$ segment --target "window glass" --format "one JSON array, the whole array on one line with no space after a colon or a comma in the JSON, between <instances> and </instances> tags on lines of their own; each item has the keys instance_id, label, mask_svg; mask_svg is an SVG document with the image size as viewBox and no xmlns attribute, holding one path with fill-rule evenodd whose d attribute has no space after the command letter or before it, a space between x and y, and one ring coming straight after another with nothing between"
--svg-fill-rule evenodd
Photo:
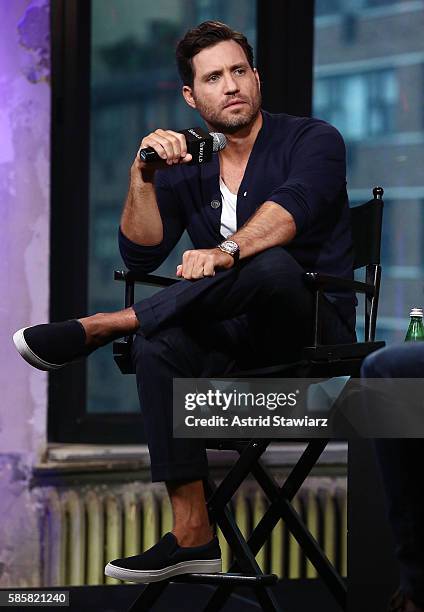
<instances>
[{"instance_id":1,"label":"window glass","mask_svg":"<svg viewBox=\"0 0 424 612\"><path fill-rule=\"evenodd\" d=\"M123 307L123 285L113 281L113 269L122 269L123 265L118 251L117 230L123 203L127 193L129 169L143 136L159 127L177 130L202 124L199 116L186 105L180 93L181 86L175 64L175 44L189 28L207 19L219 20L244 33L255 49L256 29L256 0L245 0L241 3L236 0L157 0L153 2L141 2L137 0L92 0L91 95L90 204L89 312L113 311ZM139 407L134 376L123 376L114 363L110 345L93 353L88 361L87 408L88 412L139 412ZM182 251L190 247L188 238L184 236L175 250L158 271L173 276ZM150 294L146 288L138 292L138 298Z\"/></svg>"},{"instance_id":2,"label":"window glass","mask_svg":"<svg viewBox=\"0 0 424 612\"><path fill-rule=\"evenodd\" d=\"M317 116L337 126L348 140L362 140L373 136L389 134L396 132L396 108L399 98L398 84L394 70L377 70L364 74L356 74L340 76L326 77L317 80L315 88L314 111Z\"/></svg>"},{"instance_id":3,"label":"window glass","mask_svg":"<svg viewBox=\"0 0 424 612\"><path fill-rule=\"evenodd\" d=\"M400 1L398 0L315 0L315 10L317 16L337 15L341 13L350 13L359 10L377 8L387 8L390 10L391 5L401 5L411 1L409 0Z\"/></svg>"},{"instance_id":4,"label":"window glass","mask_svg":"<svg viewBox=\"0 0 424 612\"><path fill-rule=\"evenodd\" d=\"M373 186L382 185L385 191L382 254L383 277L379 309L378 338L391 342L402 341L406 332L410 307L424 305L423 281L424 175L423 169L424 151L424 122L423 103L424 81L424 38L422 34L424 19L424 7L422 3L402 1L356 0L345 2L334 0L316 0L314 89L313 114L332 123L341 131L347 145L348 173L348 189L352 206L364 202L370 198ZM359 310L359 328L364 317Z\"/></svg>"}]
</instances>

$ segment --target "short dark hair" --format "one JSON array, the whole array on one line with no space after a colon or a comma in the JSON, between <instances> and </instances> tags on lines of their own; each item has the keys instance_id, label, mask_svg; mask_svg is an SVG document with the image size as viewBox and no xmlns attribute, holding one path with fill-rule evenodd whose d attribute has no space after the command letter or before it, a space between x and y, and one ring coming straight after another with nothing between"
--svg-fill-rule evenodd
<instances>
[{"instance_id":1,"label":"short dark hair","mask_svg":"<svg viewBox=\"0 0 424 612\"><path fill-rule=\"evenodd\" d=\"M246 37L241 33L218 21L206 21L187 31L183 39L179 41L176 50L176 58L178 71L184 85L193 86L194 78L193 64L192 61L193 57L203 49L214 45L222 41L233 40L241 46L245 53L249 64L252 70L254 66L253 59L253 50Z\"/></svg>"}]
</instances>

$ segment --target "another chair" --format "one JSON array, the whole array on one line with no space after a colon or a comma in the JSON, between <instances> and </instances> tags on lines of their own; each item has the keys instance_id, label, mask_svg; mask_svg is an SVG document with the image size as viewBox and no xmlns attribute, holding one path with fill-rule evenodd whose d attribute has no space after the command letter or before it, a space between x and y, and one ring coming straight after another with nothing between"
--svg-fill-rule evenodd
<instances>
[{"instance_id":1,"label":"another chair","mask_svg":"<svg viewBox=\"0 0 424 612\"><path fill-rule=\"evenodd\" d=\"M210 517L219 526L233 553L235 560L227 574L188 574L148 585L130 608L131 612L149 611L169 582L204 583L218 586L205 608L205 612L220 610L237 586L251 586L263 610L274 611L281 610L270 587L278 581L276 574L264 575L254 558L267 540L278 521L282 519L343 610L346 610L346 585L290 503L315 465L329 440L316 439L309 441L302 455L281 488L260 459L272 439L234 440L217 440L209 439L204 442L207 448L236 450L239 454L238 459L218 486L209 477L205 482ZM302 359L290 373L291 378L297 370L302 377L331 378L337 376L358 376L363 359L372 352L384 346L385 342L374 342L381 275L380 252L384 190L380 187L374 187L372 200L351 210L351 223L355 257L354 269L365 268L365 282L329 276L314 272L305 272L305 280L315 292L314 344L304 349ZM333 345L321 345L320 310L324 291L333 288L347 288L365 295L365 341L351 344ZM270 506L246 542L229 508L229 501L250 472L269 498ZM138 275L128 271L115 271L115 279L125 282L125 308L134 304L134 285L138 283L160 286L168 286L179 280L151 275ZM132 337L114 343L114 359L124 374L134 372L130 357ZM266 368L240 372L230 377L271 377L288 375L288 363Z\"/></svg>"}]
</instances>

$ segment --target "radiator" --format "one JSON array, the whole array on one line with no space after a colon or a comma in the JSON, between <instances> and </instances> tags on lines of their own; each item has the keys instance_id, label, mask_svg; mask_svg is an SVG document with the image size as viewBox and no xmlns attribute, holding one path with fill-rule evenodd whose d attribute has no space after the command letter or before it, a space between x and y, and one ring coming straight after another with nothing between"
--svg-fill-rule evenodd
<instances>
[{"instance_id":1,"label":"radiator","mask_svg":"<svg viewBox=\"0 0 424 612\"><path fill-rule=\"evenodd\" d=\"M172 528L172 511L163 486L145 485L132 483L112 490L104 485L64 489L58 488L43 489L39 498L41 551L42 549L43 586L92 585L120 583L116 580L103 575L105 563L115 558L138 554L152 546L161 536ZM294 507L342 576L347 576L347 511L345 478L309 478L294 500ZM256 558L263 571L275 573L280 577L297 578L313 578L317 575L313 566L305 557L296 541L280 520ZM268 500L255 483L245 482L231 502L231 508L242 533L247 537L263 515L268 505ZM223 558L223 571L227 571L232 561L231 552L222 534L218 531Z\"/></svg>"}]
</instances>

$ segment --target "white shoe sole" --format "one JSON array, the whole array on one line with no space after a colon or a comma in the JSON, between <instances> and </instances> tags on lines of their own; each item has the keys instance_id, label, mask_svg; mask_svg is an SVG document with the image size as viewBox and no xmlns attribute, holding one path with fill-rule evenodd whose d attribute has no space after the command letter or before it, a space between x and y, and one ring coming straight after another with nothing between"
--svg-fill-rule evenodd
<instances>
[{"instance_id":1,"label":"white shoe sole","mask_svg":"<svg viewBox=\"0 0 424 612\"><path fill-rule=\"evenodd\" d=\"M194 560L181 562L171 566L157 570L136 570L120 568L108 562L105 568L105 575L114 578L131 582L140 583L148 583L155 582L167 579L173 576L189 573L218 573L222 571L222 559L213 559L211 560Z\"/></svg>"},{"instance_id":2,"label":"white shoe sole","mask_svg":"<svg viewBox=\"0 0 424 612\"><path fill-rule=\"evenodd\" d=\"M68 364L55 364L47 362L42 359L35 354L28 345L24 337L24 331L29 328L25 327L15 332L13 336L13 341L16 348L19 353L27 363L40 370L45 371L50 371L59 369Z\"/></svg>"}]
</instances>

